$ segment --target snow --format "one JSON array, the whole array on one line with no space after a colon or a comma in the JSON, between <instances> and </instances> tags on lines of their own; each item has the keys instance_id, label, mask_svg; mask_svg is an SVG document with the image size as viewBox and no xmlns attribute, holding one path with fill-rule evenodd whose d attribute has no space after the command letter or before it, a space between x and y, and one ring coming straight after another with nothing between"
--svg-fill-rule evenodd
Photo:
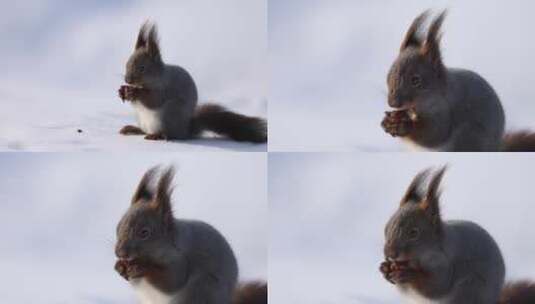
<instances>
[{"instance_id":1,"label":"snow","mask_svg":"<svg viewBox=\"0 0 535 304\"><path fill-rule=\"evenodd\" d=\"M532 178L535 167L533 156L526 154L510 156L492 154L370 153L323 153L319 154L274 153L269 155L270 248L269 253L270 302L278 304L303 303L371 304L404 303L395 287L383 279L378 269L383 259L384 225L396 209L403 194L416 173L425 168L451 165L443 180L441 204L443 219L461 219L474 221L489 231L501 248L507 268L507 280L535 279L533 214L535 210L532 200Z\"/></svg>"},{"instance_id":2,"label":"snow","mask_svg":"<svg viewBox=\"0 0 535 304\"><path fill-rule=\"evenodd\" d=\"M175 164L177 169L174 198L175 217L203 220L216 227L229 241L237 257L240 270L240 281L267 280L267 164L265 155L258 153L224 153L196 155L191 153L183 153L179 156L163 153L126 154L108 153L1 153L0 158L0 200L2 204L0 215L0 225L4 241L0 244L2 277L0 281L0 294L4 303L46 303L84 303L107 304L136 302L133 288L114 271L114 245L116 224L129 206L131 197L140 178L147 169L157 164Z\"/></svg>"},{"instance_id":3,"label":"snow","mask_svg":"<svg viewBox=\"0 0 535 304\"><path fill-rule=\"evenodd\" d=\"M133 108L127 103L123 104L117 94L126 62L133 49L139 28L146 18L158 23L163 59L168 63L181 65L190 72L198 85L201 102L215 102L241 113L263 117L267 117L267 79L266 2L242 0L217 1L211 0L187 1L102 1L83 3L38 0L6 3L0 15L0 33L5 42L0 50L0 61L3 72L0 77L0 151L135 151L267 151L267 144L256 145L212 138L209 133L205 139L182 142L154 142L144 140L140 137L124 137L117 133L123 125L136 123Z\"/></svg>"},{"instance_id":4,"label":"snow","mask_svg":"<svg viewBox=\"0 0 535 304\"><path fill-rule=\"evenodd\" d=\"M268 8L270 73L269 110L270 151L410 151L405 144L382 131L380 124L387 106L386 73L397 55L401 41L414 18L430 7L435 13L446 7L450 10L443 27L443 55L446 65L471 69L479 73L491 83L500 97L506 111L508 130L535 129L532 81L532 71L535 67L532 56L535 45L529 38L535 21L530 14L535 7L532 2L524 1L513 4L502 1L462 1L432 0L404 1L298 0L292 1L270 0Z\"/></svg>"}]
</instances>

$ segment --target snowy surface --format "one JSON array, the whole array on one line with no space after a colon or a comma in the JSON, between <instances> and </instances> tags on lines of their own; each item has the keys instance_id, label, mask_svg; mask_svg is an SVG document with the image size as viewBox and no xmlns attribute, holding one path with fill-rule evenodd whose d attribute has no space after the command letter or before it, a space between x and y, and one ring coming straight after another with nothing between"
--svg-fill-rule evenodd
<instances>
[{"instance_id":1,"label":"snowy surface","mask_svg":"<svg viewBox=\"0 0 535 304\"><path fill-rule=\"evenodd\" d=\"M505 259L508 279L535 278L535 232L533 228L533 178L535 170L535 157L526 154L511 156L498 156L491 154L401 154L397 153L367 154L288 154L273 153L269 157L270 243L269 262L270 302L280 304L307 303L372 304L403 303L395 287L383 279L378 267L383 258L384 225L396 209L408 185L416 173L425 168L449 163L450 167L443 181L442 214L445 219L464 219L473 221L486 228L499 244Z\"/></svg>"},{"instance_id":2,"label":"snowy surface","mask_svg":"<svg viewBox=\"0 0 535 304\"><path fill-rule=\"evenodd\" d=\"M158 24L163 58L166 62L183 66L191 73L198 86L201 102L213 101L245 114L267 117L267 65L266 0L129 1L96 1L83 3L58 0L4 2L0 15L0 33L4 41L0 50L0 63L3 72L0 77L0 150L65 151L121 150L166 151L265 151L268 146L236 143L226 140L208 139L183 142L148 142L139 137L122 137L117 132L123 125L136 123L131 105L121 103L116 91L122 83L125 63L132 51L140 25L148 18Z\"/></svg>"},{"instance_id":3,"label":"snowy surface","mask_svg":"<svg viewBox=\"0 0 535 304\"><path fill-rule=\"evenodd\" d=\"M529 1L512 2L492 0L463 1L429 0L410 1L294 0L270 0L268 9L270 72L269 112L270 124L269 151L403 151L408 149L401 141L393 139L382 130L379 125L386 109L386 74L396 56L406 30L415 17L428 8L439 10L449 7L449 15L444 24L443 57L447 66L468 68L478 72L492 84L500 97L506 111L508 129L535 128L535 96L533 92L533 72L535 63L532 59L535 45L531 37L535 22L531 15L535 5Z\"/></svg>"},{"instance_id":4,"label":"snowy surface","mask_svg":"<svg viewBox=\"0 0 535 304\"><path fill-rule=\"evenodd\" d=\"M0 226L3 233L3 240L0 245L0 267L2 274L0 289L2 303L81 303L106 304L135 303L133 289L113 269L115 261L114 253L115 227L130 202L133 192L145 170L157 164L176 164L177 170L174 209L176 217L199 219L208 222L221 231L231 244L238 259L241 280L267 279L267 230L266 155L235 153L196 155L185 153L178 157L167 154L71 153L40 154L4 153L0 157L0 200L2 204L0 215Z\"/></svg>"}]
</instances>

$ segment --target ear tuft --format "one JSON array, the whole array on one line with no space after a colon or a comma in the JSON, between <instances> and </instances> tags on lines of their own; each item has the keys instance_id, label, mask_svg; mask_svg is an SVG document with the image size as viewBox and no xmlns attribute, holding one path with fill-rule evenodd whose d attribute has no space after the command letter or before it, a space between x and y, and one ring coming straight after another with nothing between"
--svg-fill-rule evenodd
<instances>
[{"instance_id":1,"label":"ear tuft","mask_svg":"<svg viewBox=\"0 0 535 304\"><path fill-rule=\"evenodd\" d=\"M445 9L441 14L434 19L429 28L425 42L422 47L421 51L424 56L428 57L433 64L440 71L442 71L443 67L440 48L440 42L442 37L441 28L445 18L447 16L447 12Z\"/></svg>"},{"instance_id":2,"label":"ear tuft","mask_svg":"<svg viewBox=\"0 0 535 304\"><path fill-rule=\"evenodd\" d=\"M141 200L151 200L153 196L153 194L150 188L151 184L154 179L154 177L158 171L159 169L158 165L148 170L143 176L133 196L132 200L132 204L136 204L137 203Z\"/></svg>"},{"instance_id":3,"label":"ear tuft","mask_svg":"<svg viewBox=\"0 0 535 304\"><path fill-rule=\"evenodd\" d=\"M423 42L421 37L419 37L420 32L423 24L426 20L430 14L430 10L426 10L415 19L409 28L401 45L400 50L401 52L407 48L412 46L417 47L421 47Z\"/></svg>"},{"instance_id":4,"label":"ear tuft","mask_svg":"<svg viewBox=\"0 0 535 304\"><path fill-rule=\"evenodd\" d=\"M434 19L429 28L428 33L426 38L426 42L434 42L438 43L439 42L441 37L441 33L440 31L445 18L446 18L447 14L447 10L442 11L435 19Z\"/></svg>"},{"instance_id":5,"label":"ear tuft","mask_svg":"<svg viewBox=\"0 0 535 304\"><path fill-rule=\"evenodd\" d=\"M135 47L136 50L147 45L147 41L146 36L147 38L147 33L150 27L150 23L147 19L142 25L139 31Z\"/></svg>"},{"instance_id":6,"label":"ear tuft","mask_svg":"<svg viewBox=\"0 0 535 304\"><path fill-rule=\"evenodd\" d=\"M172 215L171 199L173 188L171 185L173 181L175 173L174 168L170 166L162 173L156 188L156 193L153 202L154 207L159 210L165 215Z\"/></svg>"},{"instance_id":7,"label":"ear tuft","mask_svg":"<svg viewBox=\"0 0 535 304\"><path fill-rule=\"evenodd\" d=\"M428 190L426 196L427 199L431 199L430 198L434 199L438 199L440 195L440 185L443 177L448 167L445 165L436 172L431 179L429 183Z\"/></svg>"},{"instance_id":8,"label":"ear tuft","mask_svg":"<svg viewBox=\"0 0 535 304\"><path fill-rule=\"evenodd\" d=\"M159 40L157 30L157 26L153 23L148 33L147 38L148 39L147 44L148 51L150 55L154 58L159 60L161 58L159 44Z\"/></svg>"},{"instance_id":9,"label":"ear tuft","mask_svg":"<svg viewBox=\"0 0 535 304\"><path fill-rule=\"evenodd\" d=\"M443 176L447 169L447 166L444 166L440 169L432 176L428 186L427 192L424 198L420 203L419 206L430 218L433 224L434 224L438 227L441 220L440 211L439 201L440 195L440 186Z\"/></svg>"},{"instance_id":10,"label":"ear tuft","mask_svg":"<svg viewBox=\"0 0 535 304\"><path fill-rule=\"evenodd\" d=\"M408 203L419 203L424 197L422 191L423 185L432 170L427 169L420 172L416 175L411 183L407 189L407 190L401 201L400 206L406 205L404 204Z\"/></svg>"}]
</instances>

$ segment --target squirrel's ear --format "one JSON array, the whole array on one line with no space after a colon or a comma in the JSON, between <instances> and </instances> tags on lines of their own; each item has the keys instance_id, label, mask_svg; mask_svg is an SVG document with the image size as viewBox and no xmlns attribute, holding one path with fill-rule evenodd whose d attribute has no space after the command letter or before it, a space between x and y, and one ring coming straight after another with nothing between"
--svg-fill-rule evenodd
<instances>
[{"instance_id":1,"label":"squirrel's ear","mask_svg":"<svg viewBox=\"0 0 535 304\"><path fill-rule=\"evenodd\" d=\"M443 166L432 178L428 186L427 192L424 199L420 202L420 208L424 210L432 219L434 223L440 221L440 209L439 205L440 189L440 185L445 172L447 170L447 166Z\"/></svg>"},{"instance_id":2,"label":"squirrel's ear","mask_svg":"<svg viewBox=\"0 0 535 304\"><path fill-rule=\"evenodd\" d=\"M418 35L421 27L427 18L429 14L429 10L427 10L424 12L415 19L409 28L401 45L400 50L401 51L402 51L408 47L412 46L419 47L422 45L422 40Z\"/></svg>"},{"instance_id":3,"label":"squirrel's ear","mask_svg":"<svg viewBox=\"0 0 535 304\"><path fill-rule=\"evenodd\" d=\"M161 176L159 181L157 185L155 196L152 202L154 208L158 210L167 218L169 217L172 218L171 195L172 195L173 187L171 186L174 176L174 168L170 165Z\"/></svg>"},{"instance_id":4,"label":"squirrel's ear","mask_svg":"<svg viewBox=\"0 0 535 304\"><path fill-rule=\"evenodd\" d=\"M160 54L159 41L157 31L157 25L153 24L150 29L148 33L148 37L147 44L148 51L151 56L156 59L160 59Z\"/></svg>"},{"instance_id":5,"label":"squirrel's ear","mask_svg":"<svg viewBox=\"0 0 535 304\"><path fill-rule=\"evenodd\" d=\"M429 174L430 170L426 168L426 170L419 172L414 178L407 190L401 201L401 206L407 203L419 203L423 199L423 195L421 191L422 185L425 180Z\"/></svg>"},{"instance_id":6,"label":"squirrel's ear","mask_svg":"<svg viewBox=\"0 0 535 304\"><path fill-rule=\"evenodd\" d=\"M146 37L147 35L147 31L149 27L150 26L149 21L145 21L143 25L141 27L139 31L135 47L136 50L142 47L145 47L147 43Z\"/></svg>"},{"instance_id":7,"label":"squirrel's ear","mask_svg":"<svg viewBox=\"0 0 535 304\"><path fill-rule=\"evenodd\" d=\"M440 69L442 68L442 61L440 47L440 43L442 35L440 30L447 13L445 9L438 17L434 19L430 26L426 39L423 45L421 50L424 55L431 61L433 65Z\"/></svg>"},{"instance_id":8,"label":"squirrel's ear","mask_svg":"<svg viewBox=\"0 0 535 304\"><path fill-rule=\"evenodd\" d=\"M147 200L151 200L153 195L150 190L150 185L154 177L154 176L158 170L158 167L154 167L150 169L143 175L143 176L133 196L132 200L132 204L134 204L138 203L141 199Z\"/></svg>"}]
</instances>

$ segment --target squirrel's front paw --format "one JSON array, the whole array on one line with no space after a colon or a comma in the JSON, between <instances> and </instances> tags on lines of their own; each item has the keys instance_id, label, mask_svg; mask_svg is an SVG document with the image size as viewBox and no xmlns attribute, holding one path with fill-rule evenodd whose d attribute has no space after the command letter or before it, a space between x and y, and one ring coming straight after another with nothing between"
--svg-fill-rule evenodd
<instances>
[{"instance_id":1,"label":"squirrel's front paw","mask_svg":"<svg viewBox=\"0 0 535 304\"><path fill-rule=\"evenodd\" d=\"M416 271L412 269L406 268L407 269L403 269L393 270L390 275L391 280L396 284L401 284L408 283L412 281L417 277L417 273Z\"/></svg>"},{"instance_id":2,"label":"squirrel's front paw","mask_svg":"<svg viewBox=\"0 0 535 304\"><path fill-rule=\"evenodd\" d=\"M410 115L409 111L404 110L404 111L385 112L385 116L381 124L382 128L388 133L394 137L403 137L409 135L414 125L414 118Z\"/></svg>"},{"instance_id":3,"label":"squirrel's front paw","mask_svg":"<svg viewBox=\"0 0 535 304\"><path fill-rule=\"evenodd\" d=\"M127 85L123 85L119 88L118 92L119 96L122 100L124 102L125 100L132 101L136 99L139 95L142 89L140 88Z\"/></svg>"},{"instance_id":4,"label":"squirrel's front paw","mask_svg":"<svg viewBox=\"0 0 535 304\"><path fill-rule=\"evenodd\" d=\"M121 276L127 280L128 280L127 269L128 271L128 266L127 266L125 261L119 260L118 260L115 265L114 268Z\"/></svg>"},{"instance_id":5,"label":"squirrel's front paw","mask_svg":"<svg viewBox=\"0 0 535 304\"><path fill-rule=\"evenodd\" d=\"M132 279L139 278L144 276L146 272L146 267L145 269L144 265L137 263L131 263L133 264L129 264L127 268L127 279Z\"/></svg>"},{"instance_id":6,"label":"squirrel's front paw","mask_svg":"<svg viewBox=\"0 0 535 304\"><path fill-rule=\"evenodd\" d=\"M380 266L380 271L383 275L386 280L393 284L400 284L407 283L415 279L417 275L417 271L409 267L408 262L403 262L383 261Z\"/></svg>"},{"instance_id":7,"label":"squirrel's front paw","mask_svg":"<svg viewBox=\"0 0 535 304\"><path fill-rule=\"evenodd\" d=\"M392 279L392 265L393 263L389 261L385 261L383 262L382 262L379 269L380 271L383 275L386 280L393 284L395 284L395 283Z\"/></svg>"}]
</instances>

